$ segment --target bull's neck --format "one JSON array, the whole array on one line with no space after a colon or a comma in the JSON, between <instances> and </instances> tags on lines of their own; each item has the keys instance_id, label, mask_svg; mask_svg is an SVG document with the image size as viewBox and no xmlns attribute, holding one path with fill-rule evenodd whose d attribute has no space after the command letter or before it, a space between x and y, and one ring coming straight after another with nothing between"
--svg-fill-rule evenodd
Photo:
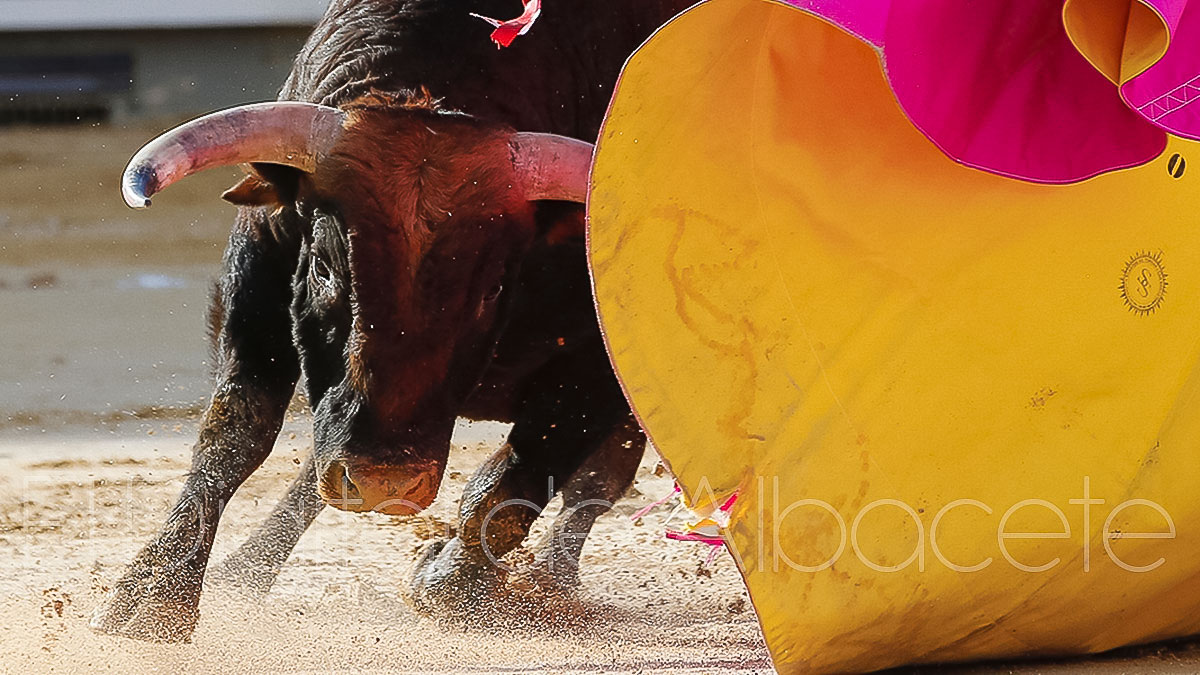
<instances>
[{"instance_id":1,"label":"bull's neck","mask_svg":"<svg viewBox=\"0 0 1200 675\"><path fill-rule=\"evenodd\" d=\"M520 11L508 0L334 0L298 57L280 97L339 105L375 89L391 93L427 89L445 106L504 123L521 130L550 132L594 140L623 61L655 28L691 3L685 0L546 0L542 14L531 30L506 49L499 50L489 41L490 26L469 14L475 13L507 20Z\"/></svg>"}]
</instances>

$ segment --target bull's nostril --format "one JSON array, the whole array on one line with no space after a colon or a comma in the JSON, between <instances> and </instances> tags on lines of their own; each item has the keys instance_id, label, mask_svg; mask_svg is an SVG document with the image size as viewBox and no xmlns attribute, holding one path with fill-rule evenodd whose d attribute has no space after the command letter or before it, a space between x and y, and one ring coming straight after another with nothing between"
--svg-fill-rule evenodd
<instances>
[{"instance_id":1,"label":"bull's nostril","mask_svg":"<svg viewBox=\"0 0 1200 675\"><path fill-rule=\"evenodd\" d=\"M349 510L357 510L364 502L359 488L351 477L349 467L340 461L334 461L325 474L323 495L325 502L338 508Z\"/></svg>"},{"instance_id":2,"label":"bull's nostril","mask_svg":"<svg viewBox=\"0 0 1200 675\"><path fill-rule=\"evenodd\" d=\"M343 467L342 476L342 486L345 496L357 499L361 499L361 494L357 487L351 478L350 473L348 468Z\"/></svg>"}]
</instances>

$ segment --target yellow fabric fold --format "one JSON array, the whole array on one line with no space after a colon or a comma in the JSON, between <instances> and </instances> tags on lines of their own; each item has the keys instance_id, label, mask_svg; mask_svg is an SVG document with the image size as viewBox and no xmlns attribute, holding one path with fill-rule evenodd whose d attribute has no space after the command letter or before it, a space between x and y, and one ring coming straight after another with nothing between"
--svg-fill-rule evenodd
<instances>
[{"instance_id":1,"label":"yellow fabric fold","mask_svg":"<svg viewBox=\"0 0 1200 675\"><path fill-rule=\"evenodd\" d=\"M1066 31L1073 44L1089 62L1115 84L1121 85L1143 72L1166 54L1170 41L1170 34L1165 21L1151 6L1139 0L1066 0L1063 9L1063 20Z\"/></svg>"}]
</instances>

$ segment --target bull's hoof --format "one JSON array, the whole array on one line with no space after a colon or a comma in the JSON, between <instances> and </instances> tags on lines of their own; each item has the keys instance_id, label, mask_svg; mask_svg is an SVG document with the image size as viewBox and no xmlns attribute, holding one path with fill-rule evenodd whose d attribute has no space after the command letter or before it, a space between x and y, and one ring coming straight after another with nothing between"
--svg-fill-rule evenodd
<instances>
[{"instance_id":1,"label":"bull's hoof","mask_svg":"<svg viewBox=\"0 0 1200 675\"><path fill-rule=\"evenodd\" d=\"M458 537L449 540L433 542L422 554L417 563L406 599L416 612L433 618L463 622L487 621L495 609L501 605L505 577L504 570L479 549L466 546Z\"/></svg>"},{"instance_id":2,"label":"bull's hoof","mask_svg":"<svg viewBox=\"0 0 1200 675\"><path fill-rule=\"evenodd\" d=\"M185 642L190 640L199 615L198 608L201 586L200 580L188 570L180 570L176 576L165 571L141 568L135 564L116 584L103 603L95 612L90 622L90 628L95 632L155 642Z\"/></svg>"},{"instance_id":3,"label":"bull's hoof","mask_svg":"<svg viewBox=\"0 0 1200 675\"><path fill-rule=\"evenodd\" d=\"M535 555L533 562L524 574L536 588L536 592L541 596L552 599L572 599L576 596L579 586L579 561L569 553L556 546L551 545L540 548Z\"/></svg>"}]
</instances>

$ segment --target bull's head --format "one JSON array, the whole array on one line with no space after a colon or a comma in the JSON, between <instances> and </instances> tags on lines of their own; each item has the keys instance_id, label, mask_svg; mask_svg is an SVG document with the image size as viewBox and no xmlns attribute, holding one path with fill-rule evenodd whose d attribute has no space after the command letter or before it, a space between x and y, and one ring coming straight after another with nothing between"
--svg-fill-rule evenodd
<instances>
[{"instance_id":1,"label":"bull's head","mask_svg":"<svg viewBox=\"0 0 1200 675\"><path fill-rule=\"evenodd\" d=\"M314 409L316 459L322 497L339 508L402 514L420 510L434 500L444 467L457 408L478 381L497 339L502 291L536 236L531 201L543 199L584 201L592 145L559 136L517 132L468 117L372 96L339 109L294 101L243 106L203 117L161 135L136 154L126 170L121 191L130 207L147 207L150 196L183 177L211 166L247 163L251 174L224 196L235 204L294 209L304 240L294 282L293 327Z\"/></svg>"}]
</instances>

